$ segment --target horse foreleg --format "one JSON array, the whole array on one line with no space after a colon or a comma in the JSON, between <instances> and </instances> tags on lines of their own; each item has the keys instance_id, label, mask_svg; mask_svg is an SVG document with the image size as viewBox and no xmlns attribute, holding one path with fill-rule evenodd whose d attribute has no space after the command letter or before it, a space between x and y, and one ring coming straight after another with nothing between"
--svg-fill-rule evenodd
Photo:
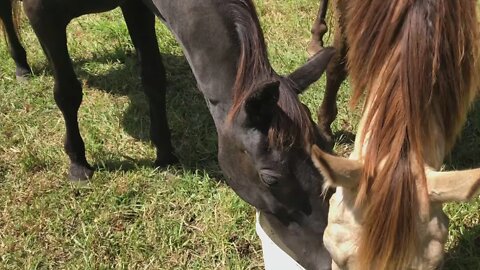
<instances>
[{"instance_id":1,"label":"horse foreleg","mask_svg":"<svg viewBox=\"0 0 480 270\"><path fill-rule=\"evenodd\" d=\"M178 160L173 153L173 148L171 142L171 137L166 114L166 102L165 98L166 90L166 74L158 47L155 30L155 16L141 1L133 0L128 0L121 7L132 41L136 49L141 71L142 82L144 90L149 102L151 123L150 130L151 139L157 150L156 166L163 166L177 162Z\"/></svg>"},{"instance_id":2,"label":"horse foreleg","mask_svg":"<svg viewBox=\"0 0 480 270\"><path fill-rule=\"evenodd\" d=\"M331 125L337 115L338 111L336 101L338 91L342 83L346 78L347 74L346 67L347 44L340 30L338 28L335 32L334 41L334 47L336 51L327 68L326 74L327 78L326 89L322 103L317 113L318 119L318 126L321 134L329 146L333 147L333 135L331 129Z\"/></svg>"},{"instance_id":3,"label":"horse foreleg","mask_svg":"<svg viewBox=\"0 0 480 270\"><path fill-rule=\"evenodd\" d=\"M31 7L29 1L24 1L25 11L47 57L53 69L55 82L54 83L54 95L55 101L62 113L65 121L66 133L64 148L70 159L69 177L73 180L84 180L92 177L93 173L93 169L88 163L85 156L85 147L79 131L78 122L78 110L82 101L82 90L81 85L77 78L72 65L67 46L66 27L68 22L43 9L37 9L38 5L33 4Z\"/></svg>"},{"instance_id":4,"label":"horse foreleg","mask_svg":"<svg viewBox=\"0 0 480 270\"><path fill-rule=\"evenodd\" d=\"M312 37L307 49L308 54L311 56L315 55L318 52L323 48L323 38L325 34L328 30L325 20L326 15L328 7L328 0L322 0L318 13L311 30Z\"/></svg>"},{"instance_id":5,"label":"horse foreleg","mask_svg":"<svg viewBox=\"0 0 480 270\"><path fill-rule=\"evenodd\" d=\"M27 60L26 53L20 42L14 25L12 11L12 4L11 0L0 0L0 19L3 24L9 46L9 50L10 54L14 61L16 65L16 72L15 72L17 79L21 80L27 77L31 74L31 70L28 64Z\"/></svg>"}]
</instances>

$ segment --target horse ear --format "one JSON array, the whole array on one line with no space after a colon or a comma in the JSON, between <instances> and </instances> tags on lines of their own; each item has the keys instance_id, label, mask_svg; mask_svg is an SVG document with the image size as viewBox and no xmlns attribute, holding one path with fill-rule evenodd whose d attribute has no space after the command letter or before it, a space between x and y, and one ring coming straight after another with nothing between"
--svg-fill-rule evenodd
<instances>
[{"instance_id":1,"label":"horse ear","mask_svg":"<svg viewBox=\"0 0 480 270\"><path fill-rule=\"evenodd\" d=\"M430 200L433 201L443 202L466 201L471 199L480 193L480 169L471 169L473 170L468 170L444 172L437 172L431 171L426 174Z\"/></svg>"},{"instance_id":2,"label":"horse ear","mask_svg":"<svg viewBox=\"0 0 480 270\"><path fill-rule=\"evenodd\" d=\"M361 162L344 158L331 155L323 151L317 146L313 145L311 153L311 157L315 166L324 178L326 182L326 185L331 186L337 187L337 186L349 188L353 188L357 187L361 176L363 171L363 165Z\"/></svg>"},{"instance_id":3,"label":"horse ear","mask_svg":"<svg viewBox=\"0 0 480 270\"><path fill-rule=\"evenodd\" d=\"M277 107L277 103L279 98L279 90L280 82L276 80L272 81L268 81L263 83L246 98L245 102L244 107L247 117L247 121L249 125L257 127L264 127L270 123Z\"/></svg>"},{"instance_id":4,"label":"horse ear","mask_svg":"<svg viewBox=\"0 0 480 270\"><path fill-rule=\"evenodd\" d=\"M316 54L306 63L287 76L294 84L295 90L297 94L301 94L305 89L320 78L326 69L330 60L335 53L335 49L328 47L324 48Z\"/></svg>"}]
</instances>

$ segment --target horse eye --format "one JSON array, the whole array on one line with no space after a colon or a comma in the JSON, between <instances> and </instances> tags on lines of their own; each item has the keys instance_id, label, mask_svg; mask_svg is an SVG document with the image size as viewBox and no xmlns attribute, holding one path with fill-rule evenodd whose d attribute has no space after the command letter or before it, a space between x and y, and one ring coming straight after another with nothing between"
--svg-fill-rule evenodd
<instances>
[{"instance_id":1,"label":"horse eye","mask_svg":"<svg viewBox=\"0 0 480 270\"><path fill-rule=\"evenodd\" d=\"M260 173L259 176L263 183L270 187L273 186L275 186L279 181L278 182L278 177L274 176L270 174Z\"/></svg>"}]
</instances>

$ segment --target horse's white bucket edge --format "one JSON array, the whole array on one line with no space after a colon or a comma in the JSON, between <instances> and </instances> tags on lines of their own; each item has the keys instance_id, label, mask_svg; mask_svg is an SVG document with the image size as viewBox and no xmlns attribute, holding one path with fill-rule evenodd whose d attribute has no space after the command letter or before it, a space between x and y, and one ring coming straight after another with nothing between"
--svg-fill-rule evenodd
<instances>
[{"instance_id":1,"label":"horse's white bucket edge","mask_svg":"<svg viewBox=\"0 0 480 270\"><path fill-rule=\"evenodd\" d=\"M260 211L256 210L256 232L260 239L261 240L263 256L265 268L267 270L306 270L302 266L291 257L275 243L265 231L262 227L260 223Z\"/></svg>"}]
</instances>

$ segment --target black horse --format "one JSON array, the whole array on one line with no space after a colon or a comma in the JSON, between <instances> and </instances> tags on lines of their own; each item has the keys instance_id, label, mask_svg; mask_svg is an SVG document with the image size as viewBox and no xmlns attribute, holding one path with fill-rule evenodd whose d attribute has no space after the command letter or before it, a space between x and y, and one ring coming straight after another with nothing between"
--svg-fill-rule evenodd
<instances>
[{"instance_id":1,"label":"black horse","mask_svg":"<svg viewBox=\"0 0 480 270\"><path fill-rule=\"evenodd\" d=\"M150 102L151 130L152 139L157 149L156 165L164 165L176 161L171 144L165 109L165 72L157 44L154 28L155 13L172 31L181 45L214 120L218 136L219 149L218 156L220 165L227 178L227 183L239 196L259 210L268 226L280 237L281 245L289 248L290 255L308 269L330 269L332 259L322 244L323 232L326 226L328 207L327 200L321 199L322 181L310 158L310 149L313 144L324 145L324 141L311 118L308 109L298 100L298 94L320 77L333 54L333 49L324 49L303 66L288 76L279 76L270 65L263 36L252 0L143 0L86 0L80 1L24 0L24 9L53 68L55 79L54 94L56 102L63 114L67 130L65 149L71 160L70 176L81 179L92 176L93 171L85 157L85 148L78 129L77 114L82 98L82 90L73 70L67 48L65 28L71 19L89 13L106 11L120 5L139 58L143 85Z\"/></svg>"},{"instance_id":2,"label":"black horse","mask_svg":"<svg viewBox=\"0 0 480 270\"><path fill-rule=\"evenodd\" d=\"M16 68L16 72L15 72L17 79L23 79L27 77L31 74L31 69L27 62L26 53L20 42L19 38L17 34L14 22L16 18L16 6L11 6L16 4L18 2L12 2L12 0L0 0L0 22L3 26L6 36L9 47L10 54L15 62Z\"/></svg>"},{"instance_id":3,"label":"black horse","mask_svg":"<svg viewBox=\"0 0 480 270\"><path fill-rule=\"evenodd\" d=\"M330 269L330 257L324 248L322 239L329 205L321 198L322 186L321 178L315 170L309 155L309 146L314 142L324 143L306 107L299 100L297 95L320 77L334 52L330 49L324 49L318 53L305 65L286 77L278 75L272 68L269 62L263 36L253 3L249 0L181 0L177 1L147 0L147 4L166 24L173 32L182 46L198 83L199 88L205 97L217 130L219 142L219 162L229 185L243 199L260 210L265 222L280 238L280 244L289 248L290 255L308 269Z\"/></svg>"}]
</instances>

